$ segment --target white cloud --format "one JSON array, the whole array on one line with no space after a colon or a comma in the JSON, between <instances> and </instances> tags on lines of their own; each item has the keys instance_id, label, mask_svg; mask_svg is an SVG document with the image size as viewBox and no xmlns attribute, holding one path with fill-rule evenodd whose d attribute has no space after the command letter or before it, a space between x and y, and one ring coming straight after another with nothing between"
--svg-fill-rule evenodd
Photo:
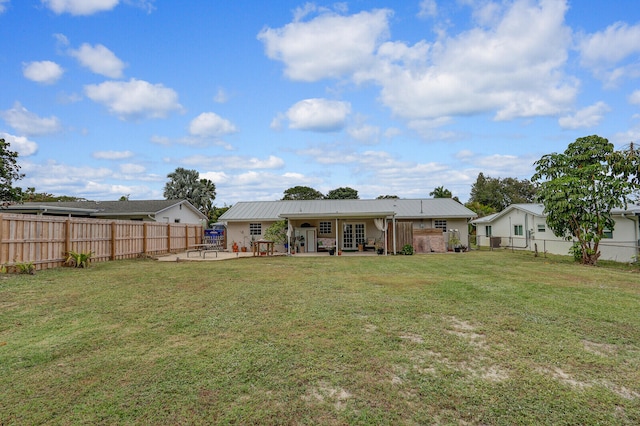
<instances>
[{"instance_id":1,"label":"white cloud","mask_svg":"<svg viewBox=\"0 0 640 426\"><path fill-rule=\"evenodd\" d=\"M6 11L6 8L5 3L7 3L11 0L0 0L0 14Z\"/></svg>"},{"instance_id":2,"label":"white cloud","mask_svg":"<svg viewBox=\"0 0 640 426\"><path fill-rule=\"evenodd\" d=\"M437 14L437 4L435 0L421 0L420 5L420 9L418 15L420 18L435 17Z\"/></svg>"},{"instance_id":3,"label":"white cloud","mask_svg":"<svg viewBox=\"0 0 640 426\"><path fill-rule=\"evenodd\" d=\"M163 118L173 111L182 111L182 107L178 102L178 95L173 89L167 88L160 84L152 84L142 80L131 79L127 82L110 81L95 85L86 85L84 89L87 96L95 102L105 105L109 111L123 120L141 118Z\"/></svg>"},{"instance_id":4,"label":"white cloud","mask_svg":"<svg viewBox=\"0 0 640 426\"><path fill-rule=\"evenodd\" d=\"M499 120L557 114L565 110L575 99L577 82L563 76L561 70L567 59L567 50L571 42L571 32L564 24L565 2L559 1L532 5L530 1L520 0L507 9L492 28L473 28L454 37L446 37L432 44L421 42L409 47L402 43L387 43L379 49L379 66L356 76L361 81L373 80L380 84L382 101L399 116L411 119L474 114L496 111L495 118Z\"/></svg>"},{"instance_id":5,"label":"white cloud","mask_svg":"<svg viewBox=\"0 0 640 426\"><path fill-rule=\"evenodd\" d=\"M33 136L53 134L63 130L58 118L54 116L46 118L41 118L36 114L29 111L17 101L12 108L4 111L0 111L0 116L4 119L6 123L20 133L27 136Z\"/></svg>"},{"instance_id":6,"label":"white cloud","mask_svg":"<svg viewBox=\"0 0 640 426\"><path fill-rule=\"evenodd\" d=\"M111 10L119 4L119 0L41 0L43 4L55 13L58 14L68 13L72 15L89 15L100 12Z\"/></svg>"},{"instance_id":7,"label":"white cloud","mask_svg":"<svg viewBox=\"0 0 640 426\"><path fill-rule=\"evenodd\" d=\"M189 166L195 166L213 168L221 168L223 164L225 170L238 169L248 170L263 169L277 169L282 168L285 164L283 159L272 155L265 159L245 156L215 156L196 155L184 158L177 162Z\"/></svg>"},{"instance_id":8,"label":"white cloud","mask_svg":"<svg viewBox=\"0 0 640 426\"><path fill-rule=\"evenodd\" d=\"M366 124L360 124L360 125L352 127L347 130L348 134L354 139L363 143L376 143L379 141L380 133L380 129L379 127Z\"/></svg>"},{"instance_id":9,"label":"white cloud","mask_svg":"<svg viewBox=\"0 0 640 426\"><path fill-rule=\"evenodd\" d=\"M111 78L121 78L123 74L123 70L127 65L117 57L111 50L100 44L93 46L85 43L75 50L70 48L69 54L77 59L82 66L89 68L93 72Z\"/></svg>"},{"instance_id":10,"label":"white cloud","mask_svg":"<svg viewBox=\"0 0 640 426\"><path fill-rule=\"evenodd\" d=\"M228 94L226 92L223 88L218 88L218 90L215 96L214 97L214 102L219 103L224 103L228 102L229 98Z\"/></svg>"},{"instance_id":11,"label":"white cloud","mask_svg":"<svg viewBox=\"0 0 640 426\"><path fill-rule=\"evenodd\" d=\"M338 78L372 64L374 50L380 42L388 36L388 20L393 13L388 10L377 10L370 12L362 12L349 16L343 16L327 12L307 22L296 21L277 29L265 28L258 34L258 39L264 43L267 56L272 59L282 61L285 66L285 74L293 80L316 81L325 78Z\"/></svg>"},{"instance_id":12,"label":"white cloud","mask_svg":"<svg viewBox=\"0 0 640 426\"><path fill-rule=\"evenodd\" d=\"M92 154L93 158L99 159L110 160L120 160L133 157L135 153L128 151L97 151Z\"/></svg>"},{"instance_id":13,"label":"white cloud","mask_svg":"<svg viewBox=\"0 0 640 426\"><path fill-rule=\"evenodd\" d=\"M189 132L192 136L205 137L212 137L216 138L237 132L235 125L229 121L212 112L205 112L207 113L202 113L197 117L192 120L189 126Z\"/></svg>"},{"instance_id":14,"label":"white cloud","mask_svg":"<svg viewBox=\"0 0 640 426\"><path fill-rule=\"evenodd\" d=\"M629 75L634 76L639 75L635 64L627 65L620 63L629 57L640 53L640 23L632 26L622 22L616 22L608 27L603 31L583 36L578 45L578 49L581 55L581 64L591 69L597 77L603 79L609 84L614 84L619 79Z\"/></svg>"},{"instance_id":15,"label":"white cloud","mask_svg":"<svg viewBox=\"0 0 640 426\"><path fill-rule=\"evenodd\" d=\"M25 78L43 84L52 84L58 81L65 71L57 63L50 61L33 61L35 62L23 63L23 74Z\"/></svg>"},{"instance_id":16,"label":"white cloud","mask_svg":"<svg viewBox=\"0 0 640 426\"><path fill-rule=\"evenodd\" d=\"M0 137L10 144L10 149L18 153L20 157L27 157L32 155L36 153L38 149L38 145L34 142L29 140L25 137L21 136L17 136L6 133L0 133Z\"/></svg>"},{"instance_id":17,"label":"white cloud","mask_svg":"<svg viewBox=\"0 0 640 426\"><path fill-rule=\"evenodd\" d=\"M636 105L640 105L640 90L635 90L629 97L629 103Z\"/></svg>"},{"instance_id":18,"label":"white cloud","mask_svg":"<svg viewBox=\"0 0 640 426\"><path fill-rule=\"evenodd\" d=\"M598 102L595 104L577 111L574 115L561 117L558 121L560 126L564 129L568 129L589 128L597 126L605 116L603 115L611 110L607 104L603 102Z\"/></svg>"},{"instance_id":19,"label":"white cloud","mask_svg":"<svg viewBox=\"0 0 640 426\"><path fill-rule=\"evenodd\" d=\"M317 98L303 100L296 103L287 111L286 115L289 121L289 127L293 129L327 132L340 130L345 126L347 118L351 111L351 107L350 103L341 101L335 101Z\"/></svg>"},{"instance_id":20,"label":"white cloud","mask_svg":"<svg viewBox=\"0 0 640 426\"><path fill-rule=\"evenodd\" d=\"M125 163L125 164L120 165L119 169L122 174L128 175L132 175L144 173L147 169L143 166L138 164L129 163Z\"/></svg>"}]
</instances>

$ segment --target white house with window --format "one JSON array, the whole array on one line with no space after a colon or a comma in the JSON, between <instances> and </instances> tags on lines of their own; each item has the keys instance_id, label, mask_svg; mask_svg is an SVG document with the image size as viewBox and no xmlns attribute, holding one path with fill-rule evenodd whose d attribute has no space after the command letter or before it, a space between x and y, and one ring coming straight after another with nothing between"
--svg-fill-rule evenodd
<instances>
[{"instance_id":1,"label":"white house with window","mask_svg":"<svg viewBox=\"0 0 640 426\"><path fill-rule=\"evenodd\" d=\"M334 249L346 251L372 250L382 248L388 253L400 251L409 233L412 237L410 242L418 252L446 251L448 237L454 233L458 239L468 245L468 223L476 214L451 198L435 199L387 199L365 200L319 200L238 202L218 219L227 226L227 243L249 248L252 241L262 239L267 228L276 221L287 220L293 247L275 246L278 251L314 252Z\"/></svg>"},{"instance_id":2,"label":"white house with window","mask_svg":"<svg viewBox=\"0 0 640 426\"><path fill-rule=\"evenodd\" d=\"M564 255L568 255L573 242L555 236L552 230L547 227L543 204L513 204L501 212L470 221L476 227L476 241L479 246L496 248L500 247L542 252ZM640 231L639 223L640 205L630 205L625 209L616 209L612 211L615 222L614 230L605 230L605 237L600 243L601 259L628 262L633 260L638 254Z\"/></svg>"}]
</instances>

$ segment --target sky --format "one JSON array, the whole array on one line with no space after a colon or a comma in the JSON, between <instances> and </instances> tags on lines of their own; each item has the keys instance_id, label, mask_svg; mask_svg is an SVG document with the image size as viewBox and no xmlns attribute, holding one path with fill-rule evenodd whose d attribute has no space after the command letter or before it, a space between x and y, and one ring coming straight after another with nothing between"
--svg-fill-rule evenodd
<instances>
[{"instance_id":1,"label":"sky","mask_svg":"<svg viewBox=\"0 0 640 426\"><path fill-rule=\"evenodd\" d=\"M465 202L479 173L495 178L531 179L535 161L547 153L560 152L579 137L597 134L621 148L640 139L640 3L636 0L366 0L326 3L321 2L245 0L0 0L0 137L9 142L26 177L14 185L52 194L81 197L91 200L162 199L167 175L179 167L196 170L216 184L218 208L242 201L279 200L291 186L309 186L324 193L342 187L356 188L362 200L390 194L405 198L425 198L440 185Z\"/></svg>"}]
</instances>

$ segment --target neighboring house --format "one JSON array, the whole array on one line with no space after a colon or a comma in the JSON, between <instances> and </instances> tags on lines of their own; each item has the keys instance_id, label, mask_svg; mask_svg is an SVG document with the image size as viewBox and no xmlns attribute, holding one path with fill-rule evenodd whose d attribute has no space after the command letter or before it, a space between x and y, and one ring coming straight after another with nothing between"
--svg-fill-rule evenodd
<instances>
[{"instance_id":1,"label":"neighboring house","mask_svg":"<svg viewBox=\"0 0 640 426\"><path fill-rule=\"evenodd\" d=\"M358 250L360 244L365 249L383 248L388 252L398 252L406 242L412 244L417 252L446 251L450 235L455 235L464 245L468 245L468 222L477 214L450 198L432 199L327 200L240 202L235 204L218 219L227 226L227 242L249 248L252 240L262 239L267 228L276 221L288 220L293 250L312 252L334 248L347 251ZM275 247L279 251L285 251L285 246Z\"/></svg>"},{"instance_id":2,"label":"neighboring house","mask_svg":"<svg viewBox=\"0 0 640 426\"><path fill-rule=\"evenodd\" d=\"M16 213L63 216L142 221L151 221L169 223L198 224L206 226L207 217L189 202L185 200L129 200L125 201L88 201L66 202L27 202L3 207L1 211Z\"/></svg>"},{"instance_id":3,"label":"neighboring house","mask_svg":"<svg viewBox=\"0 0 640 426\"><path fill-rule=\"evenodd\" d=\"M553 231L547 226L543 204L513 204L498 213L470 221L476 228L477 245L496 248L500 247L552 253L563 255L568 255L573 242L554 235ZM616 209L612 211L615 225L613 230L607 230L605 237L600 242L601 259L628 262L633 260L638 254L640 230L639 226L640 206L636 205L629 205L627 209Z\"/></svg>"}]
</instances>

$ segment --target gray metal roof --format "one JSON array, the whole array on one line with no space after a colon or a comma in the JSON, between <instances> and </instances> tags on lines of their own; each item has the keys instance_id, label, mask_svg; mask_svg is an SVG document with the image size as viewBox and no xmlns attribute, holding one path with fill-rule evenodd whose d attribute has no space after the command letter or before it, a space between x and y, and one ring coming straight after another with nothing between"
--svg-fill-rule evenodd
<instances>
[{"instance_id":1,"label":"gray metal roof","mask_svg":"<svg viewBox=\"0 0 640 426\"><path fill-rule=\"evenodd\" d=\"M79 201L57 202L27 202L6 207L8 211L24 213L38 213L47 212L59 214L85 215L93 217L112 216L137 216L155 215L174 206L181 204L185 205L204 218L207 218L190 203L185 200L128 200L126 201Z\"/></svg>"},{"instance_id":2,"label":"gray metal roof","mask_svg":"<svg viewBox=\"0 0 640 426\"><path fill-rule=\"evenodd\" d=\"M500 212L490 215L472 220L471 224L478 224L489 223L513 210L519 210L541 217L546 217L543 204L529 203L524 203L520 204L512 204ZM629 214L634 215L640 215L640 205L629 204L626 209L612 209L611 213L615 215Z\"/></svg>"},{"instance_id":3,"label":"gray metal roof","mask_svg":"<svg viewBox=\"0 0 640 426\"><path fill-rule=\"evenodd\" d=\"M218 219L223 222L236 221L262 221L279 220L283 218L304 218L371 217L394 216L398 219L423 218L463 218L470 219L476 216L474 212L452 199L448 198L439 198L437 199L393 199L359 200L291 200L243 202L236 203Z\"/></svg>"}]
</instances>

